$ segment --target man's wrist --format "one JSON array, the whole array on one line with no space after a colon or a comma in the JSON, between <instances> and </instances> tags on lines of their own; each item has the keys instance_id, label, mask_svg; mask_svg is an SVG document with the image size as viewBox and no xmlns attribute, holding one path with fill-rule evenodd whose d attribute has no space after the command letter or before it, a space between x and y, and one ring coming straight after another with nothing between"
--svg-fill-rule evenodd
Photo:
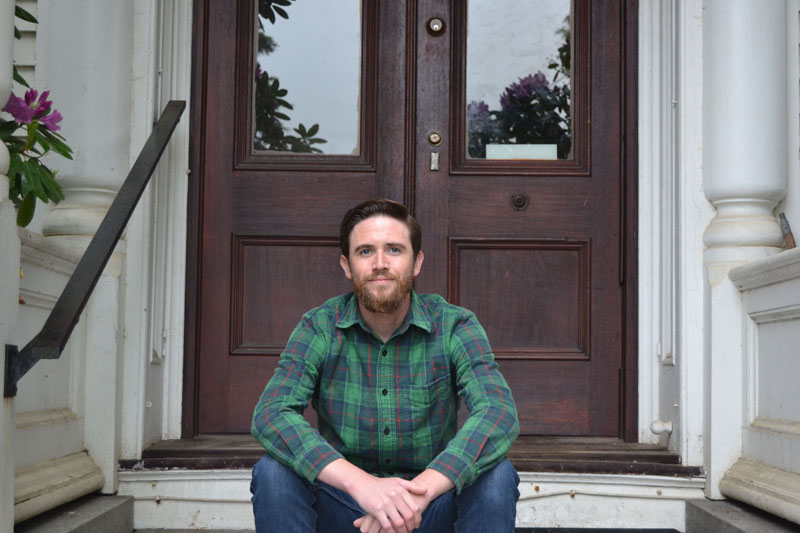
<instances>
[{"instance_id":1,"label":"man's wrist","mask_svg":"<svg viewBox=\"0 0 800 533\"><path fill-rule=\"evenodd\" d=\"M428 468L414 478L414 481L424 486L428 489L424 496L428 502L456 487L454 483L445 475L433 469Z\"/></svg>"}]
</instances>

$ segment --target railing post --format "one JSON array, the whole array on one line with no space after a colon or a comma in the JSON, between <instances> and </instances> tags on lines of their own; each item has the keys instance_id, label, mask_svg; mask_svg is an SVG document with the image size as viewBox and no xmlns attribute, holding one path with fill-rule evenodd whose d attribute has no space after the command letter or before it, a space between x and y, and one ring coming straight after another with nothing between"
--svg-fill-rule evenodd
<instances>
[{"instance_id":1,"label":"railing post","mask_svg":"<svg viewBox=\"0 0 800 533\"><path fill-rule=\"evenodd\" d=\"M17 322L19 290L20 242L17 233L15 208L9 198L9 181L7 177L9 162L9 155L6 145L0 141L0 350L3 362L0 366L0 379L5 380L5 358L4 347L11 342L10 335ZM14 398L3 397L0 409L0 533L13 531L15 462L13 454L14 444L13 440L15 428ZM14 0L0 0L0 107L4 106L11 92L12 75L14 8Z\"/></svg>"}]
</instances>

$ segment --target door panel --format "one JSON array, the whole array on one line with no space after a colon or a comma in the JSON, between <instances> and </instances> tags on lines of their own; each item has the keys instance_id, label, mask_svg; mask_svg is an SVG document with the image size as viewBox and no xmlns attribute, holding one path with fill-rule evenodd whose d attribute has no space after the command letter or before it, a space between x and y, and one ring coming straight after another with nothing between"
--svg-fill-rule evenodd
<instances>
[{"instance_id":1,"label":"door panel","mask_svg":"<svg viewBox=\"0 0 800 533\"><path fill-rule=\"evenodd\" d=\"M304 311L351 287L338 268L338 223L346 209L367 198L383 196L406 202L424 229L425 264L415 286L421 292L437 292L474 311L483 324L519 407L523 435L620 436L624 408L620 373L624 365L623 326L622 239L625 190L621 154L624 95L622 23L625 11L617 2L574 1L569 23L571 46L569 149L559 148L559 159L486 159L467 152L471 138L467 94L469 3L455 0L363 1L360 12L361 45L357 148L354 153L324 153L326 143L314 144L323 154L264 150L264 134L254 147L254 131L267 131L255 101L266 92L255 63L261 64L255 43L256 1L240 0L235 3L204 2L198 20L205 20L203 47L202 109L194 112L201 126L196 140L200 195L196 340L194 401L186 410L196 421L191 433L248 432L253 405L273 370L288 335ZM490 137L500 150L529 150L507 131ZM286 8L289 19L300 17L299 2ZM443 21L443 32L429 31L432 18ZM321 121L316 136L322 138L333 128ZM320 99L325 99L325 86L337 82L332 78L319 84ZM505 81L523 84L524 70ZM441 137L441 143L430 142L433 131ZM301 91L289 88L286 100ZM336 53L316 49L334 60Z\"/></svg>"}]
</instances>

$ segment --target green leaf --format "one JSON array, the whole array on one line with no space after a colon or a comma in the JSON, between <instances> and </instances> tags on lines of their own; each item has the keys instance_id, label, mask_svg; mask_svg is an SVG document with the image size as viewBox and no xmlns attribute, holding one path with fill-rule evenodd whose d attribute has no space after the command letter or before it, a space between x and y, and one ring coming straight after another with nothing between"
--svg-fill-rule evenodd
<instances>
[{"instance_id":1,"label":"green leaf","mask_svg":"<svg viewBox=\"0 0 800 533\"><path fill-rule=\"evenodd\" d=\"M305 127L301 122L295 130L297 132L303 137L306 137L308 134Z\"/></svg>"},{"instance_id":2,"label":"green leaf","mask_svg":"<svg viewBox=\"0 0 800 533\"><path fill-rule=\"evenodd\" d=\"M272 0L272 4L276 4L282 6L290 6L291 4L290 0Z\"/></svg>"},{"instance_id":3,"label":"green leaf","mask_svg":"<svg viewBox=\"0 0 800 533\"><path fill-rule=\"evenodd\" d=\"M276 14L277 13L280 16L285 19L288 19L288 15L285 10L280 7L273 5L272 8Z\"/></svg>"},{"instance_id":4,"label":"green leaf","mask_svg":"<svg viewBox=\"0 0 800 533\"><path fill-rule=\"evenodd\" d=\"M19 73L15 65L13 68L13 77L14 81L27 88L31 88L27 82Z\"/></svg>"},{"instance_id":5,"label":"green leaf","mask_svg":"<svg viewBox=\"0 0 800 533\"><path fill-rule=\"evenodd\" d=\"M0 118L0 140L5 141L10 138L12 134L16 131L17 127L16 122L12 121L7 121Z\"/></svg>"},{"instance_id":6,"label":"green leaf","mask_svg":"<svg viewBox=\"0 0 800 533\"><path fill-rule=\"evenodd\" d=\"M67 159L72 160L72 149L63 142L62 141L63 137L44 128L38 132L49 141L51 149Z\"/></svg>"},{"instance_id":7,"label":"green leaf","mask_svg":"<svg viewBox=\"0 0 800 533\"><path fill-rule=\"evenodd\" d=\"M17 225L21 227L26 227L31 221L34 215L36 204L36 197L34 194L28 193L24 198L18 208L17 215Z\"/></svg>"},{"instance_id":8,"label":"green leaf","mask_svg":"<svg viewBox=\"0 0 800 533\"><path fill-rule=\"evenodd\" d=\"M274 115L276 117L282 120L290 120L289 116L279 112L275 112Z\"/></svg>"},{"instance_id":9,"label":"green leaf","mask_svg":"<svg viewBox=\"0 0 800 533\"><path fill-rule=\"evenodd\" d=\"M308 136L311 137L315 136L318 132L319 130L319 126L318 124L314 124L308 131Z\"/></svg>"},{"instance_id":10,"label":"green leaf","mask_svg":"<svg viewBox=\"0 0 800 533\"><path fill-rule=\"evenodd\" d=\"M21 39L21 34L19 30L18 30L16 26L14 26L14 38L17 39Z\"/></svg>"},{"instance_id":11,"label":"green leaf","mask_svg":"<svg viewBox=\"0 0 800 533\"><path fill-rule=\"evenodd\" d=\"M15 16L23 20L34 24L38 24L38 20L29 12L18 5L15 5Z\"/></svg>"},{"instance_id":12,"label":"green leaf","mask_svg":"<svg viewBox=\"0 0 800 533\"><path fill-rule=\"evenodd\" d=\"M32 189L36 194L36 196L44 202L48 202L48 196L42 183L43 180L48 178L50 176L42 169L38 160L30 160L25 163L26 169L26 175L30 182Z\"/></svg>"}]
</instances>

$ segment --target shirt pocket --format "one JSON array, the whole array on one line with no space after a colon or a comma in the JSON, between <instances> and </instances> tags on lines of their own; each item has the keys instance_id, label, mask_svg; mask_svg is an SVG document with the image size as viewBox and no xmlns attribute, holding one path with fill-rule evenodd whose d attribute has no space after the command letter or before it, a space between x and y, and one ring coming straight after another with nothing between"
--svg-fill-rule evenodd
<instances>
[{"instance_id":1,"label":"shirt pocket","mask_svg":"<svg viewBox=\"0 0 800 533\"><path fill-rule=\"evenodd\" d=\"M453 408L451 380L449 374L445 373L431 382L412 386L409 397L415 434L415 442L430 442L434 449L433 454L455 419Z\"/></svg>"}]
</instances>

